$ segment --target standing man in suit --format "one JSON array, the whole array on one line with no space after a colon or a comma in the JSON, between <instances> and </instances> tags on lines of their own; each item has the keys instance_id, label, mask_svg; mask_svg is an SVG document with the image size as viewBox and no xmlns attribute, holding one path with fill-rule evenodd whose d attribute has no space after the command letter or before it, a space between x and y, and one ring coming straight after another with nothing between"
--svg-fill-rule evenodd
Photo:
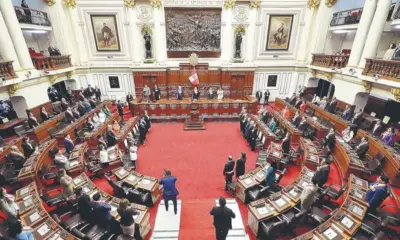
<instances>
[{"instance_id":1,"label":"standing man in suit","mask_svg":"<svg viewBox=\"0 0 400 240\"><path fill-rule=\"evenodd\" d=\"M379 137L381 135L383 128L381 120L378 120L374 126L372 130L372 134L377 137Z\"/></svg>"},{"instance_id":2,"label":"standing man in suit","mask_svg":"<svg viewBox=\"0 0 400 240\"><path fill-rule=\"evenodd\" d=\"M113 131L112 130L112 125L108 125L107 128L106 137L108 145L108 147L111 147L115 145L116 143L116 137Z\"/></svg>"},{"instance_id":3,"label":"standing man in suit","mask_svg":"<svg viewBox=\"0 0 400 240\"><path fill-rule=\"evenodd\" d=\"M122 122L123 122L123 114L124 116L123 109L123 104L119 101L121 100L118 100L117 105L117 107L118 113Z\"/></svg>"},{"instance_id":4,"label":"standing man in suit","mask_svg":"<svg viewBox=\"0 0 400 240\"><path fill-rule=\"evenodd\" d=\"M128 103L132 101L133 101L133 96L129 91L126 97L126 100Z\"/></svg>"},{"instance_id":5,"label":"standing man in suit","mask_svg":"<svg viewBox=\"0 0 400 240\"><path fill-rule=\"evenodd\" d=\"M147 131L147 127L144 119L142 118L139 124L139 142L141 145L145 145L146 135Z\"/></svg>"},{"instance_id":6,"label":"standing man in suit","mask_svg":"<svg viewBox=\"0 0 400 240\"><path fill-rule=\"evenodd\" d=\"M31 112L29 112L28 117L28 124L31 129L36 127L39 126L38 120L36 118Z\"/></svg>"},{"instance_id":7,"label":"standing man in suit","mask_svg":"<svg viewBox=\"0 0 400 240\"><path fill-rule=\"evenodd\" d=\"M389 179L388 177L383 175L378 178L376 183L370 185L368 190L366 194L366 200L368 207L368 211L372 212L376 211L376 208L379 207L388 195L388 188L387 184L389 183Z\"/></svg>"},{"instance_id":8,"label":"standing man in suit","mask_svg":"<svg viewBox=\"0 0 400 240\"><path fill-rule=\"evenodd\" d=\"M23 137L21 146L23 150L25 158L28 159L35 151L35 149L29 141L29 138L27 137Z\"/></svg>"},{"instance_id":9,"label":"standing man in suit","mask_svg":"<svg viewBox=\"0 0 400 240\"><path fill-rule=\"evenodd\" d=\"M266 89L266 91L264 93L264 104L267 104L268 106L269 96L270 98L270 93L268 89Z\"/></svg>"},{"instance_id":10,"label":"standing man in suit","mask_svg":"<svg viewBox=\"0 0 400 240\"><path fill-rule=\"evenodd\" d=\"M297 100L296 92L295 94L294 92L292 96L289 100L289 104L291 105L295 105L295 104Z\"/></svg>"},{"instance_id":11,"label":"standing man in suit","mask_svg":"<svg viewBox=\"0 0 400 240\"><path fill-rule=\"evenodd\" d=\"M235 164L231 156L228 157L228 161L225 165L223 170L223 174L225 177L225 191L229 190L228 189L228 184L232 183L232 178L234 174L234 170Z\"/></svg>"},{"instance_id":12,"label":"standing man in suit","mask_svg":"<svg viewBox=\"0 0 400 240\"><path fill-rule=\"evenodd\" d=\"M64 140L64 144L66 152L69 154L73 151L75 146L72 140L71 139L69 134L66 134Z\"/></svg>"},{"instance_id":13,"label":"standing man in suit","mask_svg":"<svg viewBox=\"0 0 400 240\"><path fill-rule=\"evenodd\" d=\"M182 100L184 96L184 94L183 90L181 86L178 86L177 94L177 98L178 100Z\"/></svg>"},{"instance_id":14,"label":"standing man in suit","mask_svg":"<svg viewBox=\"0 0 400 240\"><path fill-rule=\"evenodd\" d=\"M337 102L336 97L333 97L332 101L327 105L326 110L330 113L334 114L336 110L337 106Z\"/></svg>"},{"instance_id":15,"label":"standing man in suit","mask_svg":"<svg viewBox=\"0 0 400 240\"><path fill-rule=\"evenodd\" d=\"M315 181L319 187L323 187L326 182L328 181L328 177L330 172L330 162L327 161L327 159L324 159L320 162L322 163L318 166L316 171L313 177L312 176L312 180L316 180Z\"/></svg>"},{"instance_id":16,"label":"standing man in suit","mask_svg":"<svg viewBox=\"0 0 400 240\"><path fill-rule=\"evenodd\" d=\"M260 104L260 103L262 96L262 92L259 90L256 91L256 96L258 104Z\"/></svg>"},{"instance_id":17,"label":"standing man in suit","mask_svg":"<svg viewBox=\"0 0 400 240\"><path fill-rule=\"evenodd\" d=\"M78 105L78 109L80 116L81 116L85 115L86 111L87 111L85 106L84 105L82 101L79 101Z\"/></svg>"},{"instance_id":18,"label":"standing man in suit","mask_svg":"<svg viewBox=\"0 0 400 240\"><path fill-rule=\"evenodd\" d=\"M101 101L101 91L96 85L95 93L96 99L97 101Z\"/></svg>"},{"instance_id":19,"label":"standing man in suit","mask_svg":"<svg viewBox=\"0 0 400 240\"><path fill-rule=\"evenodd\" d=\"M309 124L307 122L306 116L305 118L304 115L298 125L298 131L299 129L302 133L303 132L308 128Z\"/></svg>"},{"instance_id":20,"label":"standing man in suit","mask_svg":"<svg viewBox=\"0 0 400 240\"><path fill-rule=\"evenodd\" d=\"M96 192L93 196L93 202L91 203L93 211L93 219L95 219L96 224L98 224L103 227L107 227L109 230L111 221L113 218L110 212L111 210L111 205L105 202L101 201L101 196L99 192Z\"/></svg>"},{"instance_id":21,"label":"standing man in suit","mask_svg":"<svg viewBox=\"0 0 400 240\"><path fill-rule=\"evenodd\" d=\"M219 206L217 207L213 207L213 208L210 213L214 218L213 222L216 232L216 239L219 240L225 240L228 234L230 228L231 230L232 228L232 219L236 217L233 211L230 209L226 207L226 201L223 197L219 197Z\"/></svg>"},{"instance_id":22,"label":"standing man in suit","mask_svg":"<svg viewBox=\"0 0 400 240\"><path fill-rule=\"evenodd\" d=\"M209 90L207 94L207 99L211 100L212 99L214 98L214 92L212 88L213 87L209 87Z\"/></svg>"},{"instance_id":23,"label":"standing man in suit","mask_svg":"<svg viewBox=\"0 0 400 240\"><path fill-rule=\"evenodd\" d=\"M361 140L360 144L355 148L355 150L360 159L363 159L368 151L369 149L369 143L367 138L363 137Z\"/></svg>"},{"instance_id":24,"label":"standing man in suit","mask_svg":"<svg viewBox=\"0 0 400 240\"><path fill-rule=\"evenodd\" d=\"M329 151L331 152L333 150L335 143L335 132L333 128L331 128L329 132L326 136L324 140L324 146L328 147Z\"/></svg>"},{"instance_id":25,"label":"standing man in suit","mask_svg":"<svg viewBox=\"0 0 400 240\"><path fill-rule=\"evenodd\" d=\"M150 89L146 84L143 89L143 94L145 101L149 102L150 100L151 91Z\"/></svg>"},{"instance_id":26,"label":"standing man in suit","mask_svg":"<svg viewBox=\"0 0 400 240\"><path fill-rule=\"evenodd\" d=\"M243 152L242 151L241 156L236 162L236 179L237 179L245 173L246 156L246 154L247 153Z\"/></svg>"},{"instance_id":27,"label":"standing man in suit","mask_svg":"<svg viewBox=\"0 0 400 240\"><path fill-rule=\"evenodd\" d=\"M72 123L76 120L75 119L72 112L71 107L68 107L66 111L65 112L65 117L68 123Z\"/></svg>"},{"instance_id":28,"label":"standing man in suit","mask_svg":"<svg viewBox=\"0 0 400 240\"><path fill-rule=\"evenodd\" d=\"M341 118L346 121L350 121L352 116L352 112L350 106L348 105L347 104L345 110L342 114Z\"/></svg>"},{"instance_id":29,"label":"standing man in suit","mask_svg":"<svg viewBox=\"0 0 400 240\"><path fill-rule=\"evenodd\" d=\"M285 137L282 141L282 146L281 144L282 150L282 152L287 155L288 154L289 154L291 142L291 136L289 132L287 132Z\"/></svg>"},{"instance_id":30,"label":"standing man in suit","mask_svg":"<svg viewBox=\"0 0 400 240\"><path fill-rule=\"evenodd\" d=\"M155 101L156 101L160 100L161 96L160 90L158 86L156 85L158 84L155 84L154 91Z\"/></svg>"},{"instance_id":31,"label":"standing man in suit","mask_svg":"<svg viewBox=\"0 0 400 240\"><path fill-rule=\"evenodd\" d=\"M164 170L164 175L162 179L160 180L160 184L163 185L164 190L163 191L163 197L166 209L166 211L168 211L169 203L170 199L173 203L175 216L177 213L177 196L179 193L175 185L177 178L171 175L171 171L169 170Z\"/></svg>"}]
</instances>

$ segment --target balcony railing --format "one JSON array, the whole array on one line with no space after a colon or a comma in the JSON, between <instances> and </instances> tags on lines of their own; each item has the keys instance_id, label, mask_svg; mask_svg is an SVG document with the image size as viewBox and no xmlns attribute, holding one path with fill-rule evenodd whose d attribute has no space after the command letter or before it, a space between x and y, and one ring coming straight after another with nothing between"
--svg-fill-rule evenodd
<instances>
[{"instance_id":1,"label":"balcony railing","mask_svg":"<svg viewBox=\"0 0 400 240\"><path fill-rule=\"evenodd\" d=\"M45 26L51 26L51 23L48 17L48 14L44 12L32 9L19 7L15 6L14 9L19 23L31 24Z\"/></svg>"},{"instance_id":2,"label":"balcony railing","mask_svg":"<svg viewBox=\"0 0 400 240\"><path fill-rule=\"evenodd\" d=\"M356 24L358 24L361 18L363 8L358 8L356 9L352 9L344 11L334 13L330 24L331 27L338 26Z\"/></svg>"},{"instance_id":3,"label":"balcony railing","mask_svg":"<svg viewBox=\"0 0 400 240\"><path fill-rule=\"evenodd\" d=\"M32 57L32 60L34 65L37 70L55 70L67 68L72 67L71 60L69 55L62 55L60 56L38 57Z\"/></svg>"},{"instance_id":4,"label":"balcony railing","mask_svg":"<svg viewBox=\"0 0 400 240\"><path fill-rule=\"evenodd\" d=\"M312 65L317 66L328 68L335 68L339 69L345 67L347 64L349 59L349 55L335 55L317 54L313 54Z\"/></svg>"},{"instance_id":5,"label":"balcony railing","mask_svg":"<svg viewBox=\"0 0 400 240\"><path fill-rule=\"evenodd\" d=\"M366 59L366 64L364 70L362 74L364 75L373 76L379 76L379 78L382 78L392 80L398 80L400 77L400 61L385 60L375 59Z\"/></svg>"},{"instance_id":6,"label":"balcony railing","mask_svg":"<svg viewBox=\"0 0 400 240\"><path fill-rule=\"evenodd\" d=\"M13 68L12 61L8 61L4 62L0 61L0 80L5 80L17 78L17 77Z\"/></svg>"}]
</instances>

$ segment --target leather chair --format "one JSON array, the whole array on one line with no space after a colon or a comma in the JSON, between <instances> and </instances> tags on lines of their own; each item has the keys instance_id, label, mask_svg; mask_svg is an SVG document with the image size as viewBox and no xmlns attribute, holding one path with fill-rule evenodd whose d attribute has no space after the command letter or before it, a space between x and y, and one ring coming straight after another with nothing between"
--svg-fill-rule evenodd
<instances>
[{"instance_id":1,"label":"leather chair","mask_svg":"<svg viewBox=\"0 0 400 240\"><path fill-rule=\"evenodd\" d=\"M265 222L261 222L260 226L261 228L261 239L276 239L276 238L285 234L285 229L288 225L286 220L277 216L277 219L274 221L269 220Z\"/></svg>"},{"instance_id":2,"label":"leather chair","mask_svg":"<svg viewBox=\"0 0 400 240\"><path fill-rule=\"evenodd\" d=\"M113 196L120 198L126 198L128 194L128 192L124 190L122 186L123 182L122 181L112 180L110 176L104 175L108 183L109 183L113 190Z\"/></svg>"},{"instance_id":3,"label":"leather chair","mask_svg":"<svg viewBox=\"0 0 400 240\"><path fill-rule=\"evenodd\" d=\"M14 130L19 137L23 136L26 132L25 127L24 125L21 125L14 127Z\"/></svg>"},{"instance_id":4,"label":"leather chair","mask_svg":"<svg viewBox=\"0 0 400 240\"><path fill-rule=\"evenodd\" d=\"M62 205L67 202L67 198L66 200L62 195L62 193L59 189L55 189L48 191L46 189L46 193L43 189L40 189L39 192L40 198L50 207L56 206L58 207ZM52 192L57 192L57 194L51 196L48 194Z\"/></svg>"},{"instance_id":5,"label":"leather chair","mask_svg":"<svg viewBox=\"0 0 400 240\"><path fill-rule=\"evenodd\" d=\"M55 138L56 133L59 131L55 125L54 127L50 127L48 130L48 134L49 134L51 138Z\"/></svg>"},{"instance_id":6,"label":"leather chair","mask_svg":"<svg viewBox=\"0 0 400 240\"><path fill-rule=\"evenodd\" d=\"M96 179L94 178L102 179L104 175L104 174L101 173L102 169L101 165L95 162L91 161L92 162L85 162L85 166L89 173L91 173L92 174L88 177L92 180Z\"/></svg>"},{"instance_id":7,"label":"leather chair","mask_svg":"<svg viewBox=\"0 0 400 240\"><path fill-rule=\"evenodd\" d=\"M2 165L0 169L0 186L4 186L6 185L10 186L14 189L15 188L17 189L23 187L23 184L19 181L18 176L19 170L16 170L14 164L10 163L5 163L7 164ZM6 160L8 157L8 155L6 155Z\"/></svg>"},{"instance_id":8,"label":"leather chair","mask_svg":"<svg viewBox=\"0 0 400 240\"><path fill-rule=\"evenodd\" d=\"M332 202L332 200L338 200L341 195L347 190L348 186L347 184L346 184L342 186L336 184L332 184L330 185L321 191L321 193L319 196L318 201L319 201L326 204L327 203L333 204L337 206L338 206L337 204ZM340 188L338 189L333 186L337 186Z\"/></svg>"},{"instance_id":9,"label":"leather chair","mask_svg":"<svg viewBox=\"0 0 400 240\"><path fill-rule=\"evenodd\" d=\"M381 231L377 233L372 232L362 228L361 226L358 231L352 236L351 240L379 240L384 238L385 234L383 231Z\"/></svg>"},{"instance_id":10,"label":"leather chair","mask_svg":"<svg viewBox=\"0 0 400 240\"><path fill-rule=\"evenodd\" d=\"M270 186L264 186L262 183L254 188L249 190L247 194L248 196L249 197L245 199L249 199L250 201L254 201L268 196L273 193L280 190L281 188L281 186L279 186L279 183L287 171L286 167L279 175L276 180L275 184L274 184Z\"/></svg>"},{"instance_id":11,"label":"leather chair","mask_svg":"<svg viewBox=\"0 0 400 240\"><path fill-rule=\"evenodd\" d=\"M39 175L43 183L43 184L49 186L58 183L58 174L59 168L58 168L55 166L42 166L42 168L38 171L38 175ZM48 183L48 181L50 181L53 183Z\"/></svg>"},{"instance_id":12,"label":"leather chair","mask_svg":"<svg viewBox=\"0 0 400 240\"><path fill-rule=\"evenodd\" d=\"M138 191L140 190L133 188L131 188L127 190L127 199L131 202L132 202L148 206L152 206L154 204L151 197L150 193L144 192Z\"/></svg>"},{"instance_id":13,"label":"leather chair","mask_svg":"<svg viewBox=\"0 0 400 240\"><path fill-rule=\"evenodd\" d=\"M330 208L325 205L322 205L322 208L324 208L331 212L328 214L319 207L312 207L308 215L317 225L320 225L330 218L335 212L337 211Z\"/></svg>"},{"instance_id":14,"label":"leather chair","mask_svg":"<svg viewBox=\"0 0 400 240\"><path fill-rule=\"evenodd\" d=\"M65 229L69 231L71 231L75 228L81 227L82 226L86 224L87 222L82 219L79 213L78 213L74 211L70 211L58 216L60 215L54 214L52 215L53 219L61 226ZM67 219L65 218L68 217Z\"/></svg>"}]
</instances>

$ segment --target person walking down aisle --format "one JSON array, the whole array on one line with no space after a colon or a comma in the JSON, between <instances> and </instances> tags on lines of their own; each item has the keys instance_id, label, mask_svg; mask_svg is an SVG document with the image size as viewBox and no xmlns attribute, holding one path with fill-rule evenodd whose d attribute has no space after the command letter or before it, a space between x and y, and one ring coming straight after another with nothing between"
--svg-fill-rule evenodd
<instances>
[{"instance_id":1,"label":"person walking down aisle","mask_svg":"<svg viewBox=\"0 0 400 240\"><path fill-rule=\"evenodd\" d=\"M213 208L210 213L213 217L214 218L213 222L216 232L216 239L219 240L225 240L228 234L230 228L231 230L232 228L232 219L236 217L233 211L227 207L226 206L226 202L225 198L221 197L219 199L219 206L213 207Z\"/></svg>"},{"instance_id":2,"label":"person walking down aisle","mask_svg":"<svg viewBox=\"0 0 400 240\"><path fill-rule=\"evenodd\" d=\"M175 216L177 213L177 196L179 193L175 185L177 178L171 175L171 171L169 170L164 170L164 175L162 179L161 178L160 183L164 188L163 193L163 197L166 209L166 211L168 211L169 203L170 199L173 203Z\"/></svg>"}]
</instances>

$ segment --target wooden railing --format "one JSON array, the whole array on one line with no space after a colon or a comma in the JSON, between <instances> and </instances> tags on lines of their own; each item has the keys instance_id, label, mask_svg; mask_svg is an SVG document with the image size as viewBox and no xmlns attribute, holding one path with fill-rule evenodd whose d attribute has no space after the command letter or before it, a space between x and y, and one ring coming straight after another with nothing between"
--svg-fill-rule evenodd
<instances>
[{"instance_id":1,"label":"wooden railing","mask_svg":"<svg viewBox=\"0 0 400 240\"><path fill-rule=\"evenodd\" d=\"M313 54L312 65L317 66L328 68L337 68L339 69L345 67L347 64L349 59L349 55L335 55L317 54Z\"/></svg>"},{"instance_id":2,"label":"wooden railing","mask_svg":"<svg viewBox=\"0 0 400 240\"><path fill-rule=\"evenodd\" d=\"M51 24L47 13L33 9L14 6L14 9L19 23L31 24L45 26L51 26Z\"/></svg>"},{"instance_id":3,"label":"wooden railing","mask_svg":"<svg viewBox=\"0 0 400 240\"><path fill-rule=\"evenodd\" d=\"M375 75L381 78L392 80L399 80L400 76L400 61L387 60L375 59L371 59L367 58L366 60L366 64L364 70L362 74L364 75L373 76Z\"/></svg>"},{"instance_id":4,"label":"wooden railing","mask_svg":"<svg viewBox=\"0 0 400 240\"><path fill-rule=\"evenodd\" d=\"M13 68L12 61L8 61L4 62L0 61L0 80L5 80L17 78L17 77Z\"/></svg>"},{"instance_id":5,"label":"wooden railing","mask_svg":"<svg viewBox=\"0 0 400 240\"><path fill-rule=\"evenodd\" d=\"M339 12L334 13L330 24L331 27L345 25L358 24L361 18L362 14L363 8L358 8L356 9L351 9Z\"/></svg>"},{"instance_id":6,"label":"wooden railing","mask_svg":"<svg viewBox=\"0 0 400 240\"><path fill-rule=\"evenodd\" d=\"M32 60L34 65L37 70L54 70L72 67L71 60L69 55L63 55L59 56L39 57L32 57Z\"/></svg>"}]
</instances>

